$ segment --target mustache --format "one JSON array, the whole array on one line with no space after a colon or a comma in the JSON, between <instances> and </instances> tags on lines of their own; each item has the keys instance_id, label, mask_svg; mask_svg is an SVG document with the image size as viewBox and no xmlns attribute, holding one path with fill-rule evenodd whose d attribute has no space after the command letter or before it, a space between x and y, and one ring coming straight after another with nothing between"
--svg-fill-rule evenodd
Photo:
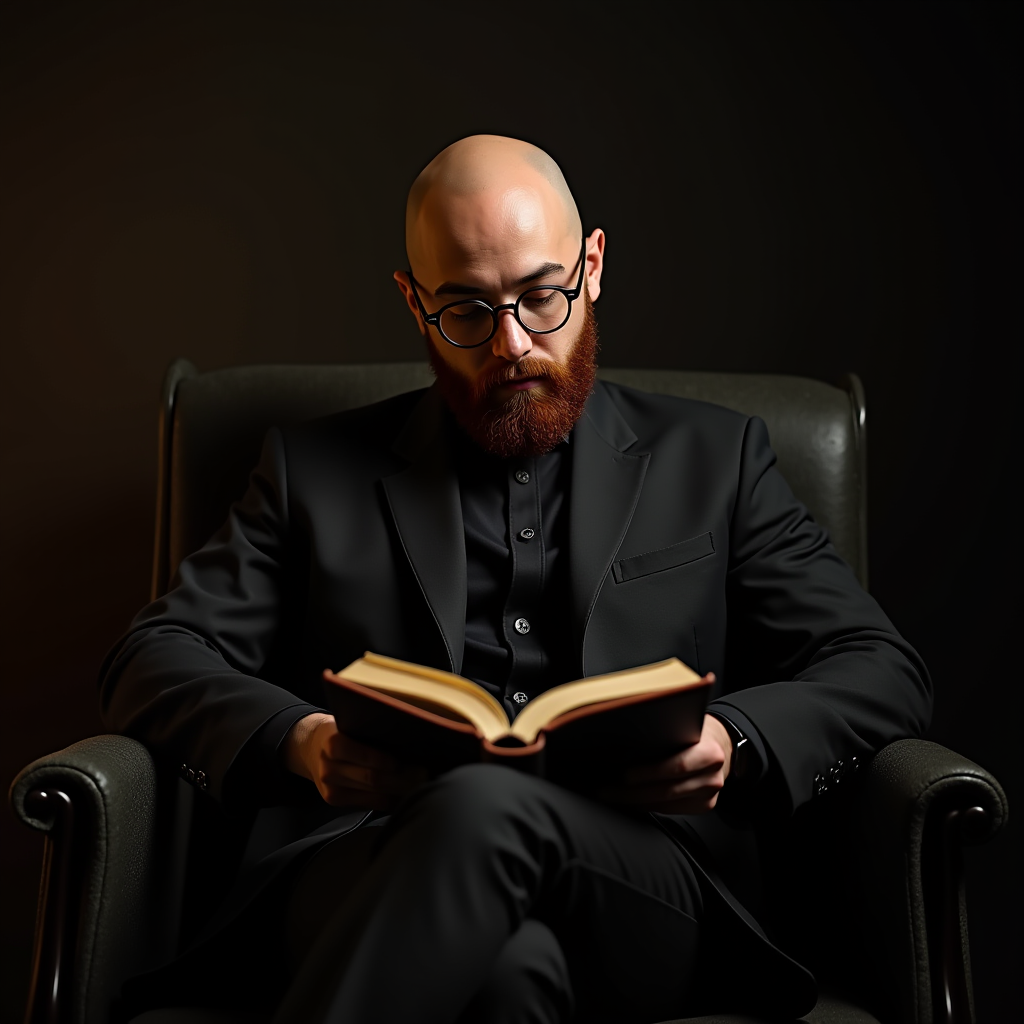
<instances>
[{"instance_id":1,"label":"mustache","mask_svg":"<svg viewBox=\"0 0 1024 1024\"><path fill-rule=\"evenodd\" d=\"M551 362L528 356L517 363L499 366L476 382L474 390L481 396L486 396L496 387L522 379L553 376Z\"/></svg>"}]
</instances>

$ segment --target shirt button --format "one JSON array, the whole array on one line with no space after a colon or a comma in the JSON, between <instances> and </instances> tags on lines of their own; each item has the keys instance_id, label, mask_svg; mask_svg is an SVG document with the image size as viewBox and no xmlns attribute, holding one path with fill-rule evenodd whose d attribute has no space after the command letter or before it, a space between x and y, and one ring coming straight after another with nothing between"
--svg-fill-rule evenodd
<instances>
[{"instance_id":1,"label":"shirt button","mask_svg":"<svg viewBox=\"0 0 1024 1024\"><path fill-rule=\"evenodd\" d=\"M535 535L534 529L530 528L525 528L519 532L519 536L522 540L527 541L531 540Z\"/></svg>"},{"instance_id":2,"label":"shirt button","mask_svg":"<svg viewBox=\"0 0 1024 1024\"><path fill-rule=\"evenodd\" d=\"M515 472L515 478L517 482L524 485L528 483L530 479L530 473L524 469L521 469Z\"/></svg>"},{"instance_id":3,"label":"shirt button","mask_svg":"<svg viewBox=\"0 0 1024 1024\"><path fill-rule=\"evenodd\" d=\"M527 619L520 617L514 622L515 629L521 634L527 634L530 630L530 624Z\"/></svg>"},{"instance_id":4,"label":"shirt button","mask_svg":"<svg viewBox=\"0 0 1024 1024\"><path fill-rule=\"evenodd\" d=\"M522 692L516 692L512 697L513 701L520 705L524 704L529 700L526 694Z\"/></svg>"}]
</instances>

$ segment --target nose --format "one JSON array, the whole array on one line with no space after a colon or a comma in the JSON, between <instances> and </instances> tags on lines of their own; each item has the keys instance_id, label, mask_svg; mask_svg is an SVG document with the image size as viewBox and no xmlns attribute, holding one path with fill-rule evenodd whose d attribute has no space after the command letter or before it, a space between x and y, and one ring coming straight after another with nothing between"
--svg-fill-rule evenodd
<instances>
[{"instance_id":1,"label":"nose","mask_svg":"<svg viewBox=\"0 0 1024 1024\"><path fill-rule=\"evenodd\" d=\"M517 363L531 353L533 342L530 334L522 328L516 319L511 309L498 311L498 326L492 341L492 351L494 355L513 363Z\"/></svg>"}]
</instances>

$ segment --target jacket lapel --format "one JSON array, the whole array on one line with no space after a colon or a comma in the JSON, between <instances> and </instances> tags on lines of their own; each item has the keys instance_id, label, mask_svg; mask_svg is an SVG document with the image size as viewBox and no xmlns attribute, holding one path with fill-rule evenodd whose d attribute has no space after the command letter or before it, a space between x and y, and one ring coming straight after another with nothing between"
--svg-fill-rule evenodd
<instances>
[{"instance_id":1,"label":"jacket lapel","mask_svg":"<svg viewBox=\"0 0 1024 1024\"><path fill-rule=\"evenodd\" d=\"M608 395L602 384L598 383L573 434L572 488L570 506L570 573L575 646L581 653L581 671L586 674L585 642L587 626L614 557L624 538L639 497L650 456L647 451L627 455L626 450L637 442L637 438Z\"/></svg>"},{"instance_id":2,"label":"jacket lapel","mask_svg":"<svg viewBox=\"0 0 1024 1024\"><path fill-rule=\"evenodd\" d=\"M414 573L445 642L452 672L461 672L465 638L467 579L464 530L457 476L451 463L444 433L444 406L435 386L430 388L416 407L393 446L394 452L409 461L408 467L384 479L383 484L395 525Z\"/></svg>"}]
</instances>

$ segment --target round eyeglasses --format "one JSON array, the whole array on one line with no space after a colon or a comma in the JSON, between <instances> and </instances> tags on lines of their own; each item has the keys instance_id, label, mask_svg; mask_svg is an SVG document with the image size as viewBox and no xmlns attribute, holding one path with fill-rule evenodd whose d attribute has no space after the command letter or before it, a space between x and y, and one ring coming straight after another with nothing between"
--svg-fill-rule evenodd
<instances>
[{"instance_id":1,"label":"round eyeglasses","mask_svg":"<svg viewBox=\"0 0 1024 1024\"><path fill-rule=\"evenodd\" d=\"M480 299L465 299L447 304L432 314L427 313L418 294L418 285L410 269L407 273L421 314L426 324L436 327L444 339L453 346L461 348L475 348L491 340L497 331L499 311L510 309L522 329L534 334L549 334L561 329L570 318L572 303L581 294L585 268L585 241L584 237L578 261L579 275L574 289L550 285L539 285L524 290L514 302L493 306Z\"/></svg>"}]
</instances>

